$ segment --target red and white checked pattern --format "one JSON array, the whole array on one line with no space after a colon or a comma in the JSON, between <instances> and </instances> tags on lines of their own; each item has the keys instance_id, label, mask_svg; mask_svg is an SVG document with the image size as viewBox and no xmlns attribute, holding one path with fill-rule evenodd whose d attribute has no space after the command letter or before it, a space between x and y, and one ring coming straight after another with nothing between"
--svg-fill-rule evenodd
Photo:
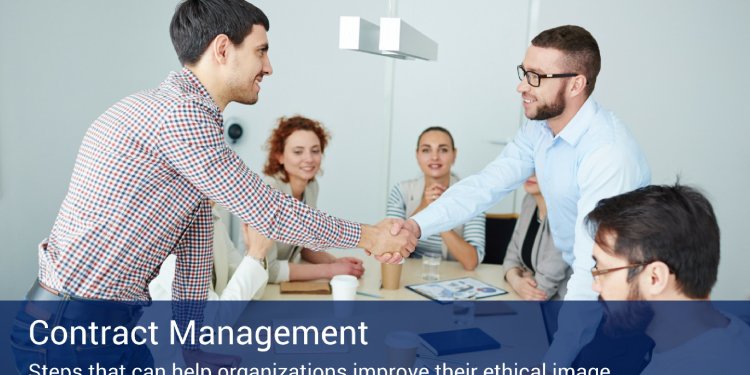
<instances>
[{"instance_id":1,"label":"red and white checked pattern","mask_svg":"<svg viewBox=\"0 0 750 375\"><path fill-rule=\"evenodd\" d=\"M39 247L39 278L47 286L86 298L132 301L149 301L147 286L170 251L178 256L172 296L177 300L206 300L211 275L213 228L208 198L224 206L269 238L318 250L333 247L351 248L356 246L360 238L360 225L336 218L306 206L292 197L272 189L253 173L227 145L224 139L221 112L197 78L187 68L178 73L172 72L158 88L132 95L115 104L95 121L86 133L77 158L69 188L48 240Z\"/></svg>"}]
</instances>

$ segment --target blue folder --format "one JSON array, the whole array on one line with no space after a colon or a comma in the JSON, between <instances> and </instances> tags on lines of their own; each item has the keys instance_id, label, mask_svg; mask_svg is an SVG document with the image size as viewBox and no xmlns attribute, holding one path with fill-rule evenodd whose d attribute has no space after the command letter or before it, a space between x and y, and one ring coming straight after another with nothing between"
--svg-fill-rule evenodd
<instances>
[{"instance_id":1,"label":"blue folder","mask_svg":"<svg viewBox=\"0 0 750 375\"><path fill-rule=\"evenodd\" d=\"M468 328L464 329L425 333L419 335L425 346L434 354L438 356L478 351L496 349L501 347L500 343L479 328Z\"/></svg>"}]
</instances>

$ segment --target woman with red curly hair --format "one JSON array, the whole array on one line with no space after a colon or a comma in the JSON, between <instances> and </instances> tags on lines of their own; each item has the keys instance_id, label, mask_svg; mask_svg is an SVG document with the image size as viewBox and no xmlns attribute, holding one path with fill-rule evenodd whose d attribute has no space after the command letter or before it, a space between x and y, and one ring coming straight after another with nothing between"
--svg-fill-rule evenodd
<instances>
[{"instance_id":1,"label":"woman with red curly hair","mask_svg":"<svg viewBox=\"0 0 750 375\"><path fill-rule=\"evenodd\" d=\"M264 167L265 181L271 186L317 209L318 184L315 178L319 172L324 151L331 136L318 121L299 116L280 118L276 127L267 141L268 157ZM336 275L347 274L359 277L365 272L361 260L350 257L337 258L323 251L317 252L297 246L277 242L268 252L269 282L276 283L292 280L308 280L324 278L331 278ZM293 263L297 255L310 264Z\"/></svg>"}]
</instances>

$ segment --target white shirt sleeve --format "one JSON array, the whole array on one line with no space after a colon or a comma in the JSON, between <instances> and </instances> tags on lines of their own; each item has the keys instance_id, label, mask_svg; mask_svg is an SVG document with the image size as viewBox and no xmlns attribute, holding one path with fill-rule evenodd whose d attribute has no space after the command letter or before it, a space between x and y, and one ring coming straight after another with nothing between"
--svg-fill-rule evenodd
<instances>
[{"instance_id":1,"label":"white shirt sleeve","mask_svg":"<svg viewBox=\"0 0 750 375\"><path fill-rule=\"evenodd\" d=\"M224 301L260 299L264 291L265 286L268 281L268 273L257 260L244 256L227 284L226 288L222 291L221 295L212 294L216 295L217 299Z\"/></svg>"},{"instance_id":2,"label":"white shirt sleeve","mask_svg":"<svg viewBox=\"0 0 750 375\"><path fill-rule=\"evenodd\" d=\"M152 300L161 301L168 301L172 300L172 282L173 282L176 264L176 256L171 253L163 262L159 270L159 274L149 283L149 293Z\"/></svg>"},{"instance_id":3,"label":"white shirt sleeve","mask_svg":"<svg viewBox=\"0 0 750 375\"><path fill-rule=\"evenodd\" d=\"M290 276L289 261L287 260L278 260L274 263L276 263L276 270L275 277L271 280L269 280L270 283L279 284L277 283L285 282L290 280Z\"/></svg>"}]
</instances>

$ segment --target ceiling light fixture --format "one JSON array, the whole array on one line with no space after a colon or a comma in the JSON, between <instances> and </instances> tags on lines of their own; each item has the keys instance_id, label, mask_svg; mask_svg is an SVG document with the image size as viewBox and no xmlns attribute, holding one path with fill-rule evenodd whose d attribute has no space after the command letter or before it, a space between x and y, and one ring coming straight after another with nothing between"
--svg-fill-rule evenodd
<instances>
[{"instance_id":1,"label":"ceiling light fixture","mask_svg":"<svg viewBox=\"0 0 750 375\"><path fill-rule=\"evenodd\" d=\"M354 16L341 16L340 20L339 49L359 51L383 56L401 59L416 59L432 61L437 60L437 54L438 44L399 18L385 17L380 19L381 25L379 26L360 17Z\"/></svg>"}]
</instances>

